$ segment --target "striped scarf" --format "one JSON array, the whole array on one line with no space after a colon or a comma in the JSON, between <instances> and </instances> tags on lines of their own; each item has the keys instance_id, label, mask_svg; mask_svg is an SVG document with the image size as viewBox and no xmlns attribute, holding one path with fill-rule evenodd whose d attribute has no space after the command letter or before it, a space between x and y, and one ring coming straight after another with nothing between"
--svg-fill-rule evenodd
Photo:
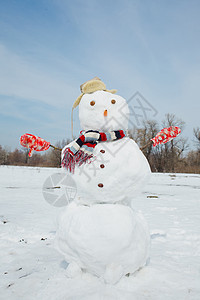
<instances>
[{"instance_id":1,"label":"striped scarf","mask_svg":"<svg viewBox=\"0 0 200 300\"><path fill-rule=\"evenodd\" d=\"M80 137L76 140L74 142L71 147L66 148L63 152L62 161L61 165L68 170L73 173L74 173L75 165L81 166L84 163L89 160L93 157L93 151L98 142L111 141L117 140L122 138L128 135L126 131L121 130L117 131L112 131L104 133L102 132L90 130L88 131L83 131L79 132L81 133Z\"/></svg>"}]
</instances>

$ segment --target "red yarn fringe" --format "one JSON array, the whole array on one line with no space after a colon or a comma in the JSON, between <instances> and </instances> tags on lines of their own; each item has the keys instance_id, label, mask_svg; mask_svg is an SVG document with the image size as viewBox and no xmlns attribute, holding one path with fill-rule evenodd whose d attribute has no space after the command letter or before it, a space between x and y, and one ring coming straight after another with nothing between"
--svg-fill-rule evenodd
<instances>
[{"instance_id":1,"label":"red yarn fringe","mask_svg":"<svg viewBox=\"0 0 200 300\"><path fill-rule=\"evenodd\" d=\"M69 172L74 173L76 164L77 165L80 166L84 163L85 163L94 156L91 154L89 155L80 150L75 154L77 155L72 155L69 151L71 150L68 148L67 147L64 151L61 166L62 164L62 167L66 168Z\"/></svg>"}]
</instances>

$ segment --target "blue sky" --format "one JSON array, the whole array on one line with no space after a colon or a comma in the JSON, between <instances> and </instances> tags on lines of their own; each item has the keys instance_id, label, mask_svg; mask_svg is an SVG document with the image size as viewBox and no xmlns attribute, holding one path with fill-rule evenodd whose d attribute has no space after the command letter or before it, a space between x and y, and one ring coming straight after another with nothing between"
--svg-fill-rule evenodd
<instances>
[{"instance_id":1,"label":"blue sky","mask_svg":"<svg viewBox=\"0 0 200 300\"><path fill-rule=\"evenodd\" d=\"M196 0L154 0L109 0L95 1L41 0L0 0L0 144L12 148L19 147L19 137L26 132L38 135L53 143L57 141L71 137L70 114L73 103L80 93L79 85L97 75L106 83L108 89L117 89L119 94L128 99L138 90L158 112L155 118L160 122L166 113L173 113L187 122L183 135L191 140L193 133L193 127L199 126L200 92L200 1ZM74 115L75 136L80 129L77 109Z\"/></svg>"}]
</instances>

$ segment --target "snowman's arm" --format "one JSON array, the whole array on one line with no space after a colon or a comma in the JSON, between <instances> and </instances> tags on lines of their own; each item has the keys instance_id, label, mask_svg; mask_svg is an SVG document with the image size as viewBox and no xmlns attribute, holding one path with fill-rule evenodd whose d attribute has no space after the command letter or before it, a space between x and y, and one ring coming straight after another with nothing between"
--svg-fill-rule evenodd
<instances>
[{"instance_id":1,"label":"snowman's arm","mask_svg":"<svg viewBox=\"0 0 200 300\"><path fill-rule=\"evenodd\" d=\"M144 146L140 148L141 151L150 146L154 143L150 140L149 142L144 145Z\"/></svg>"}]
</instances>

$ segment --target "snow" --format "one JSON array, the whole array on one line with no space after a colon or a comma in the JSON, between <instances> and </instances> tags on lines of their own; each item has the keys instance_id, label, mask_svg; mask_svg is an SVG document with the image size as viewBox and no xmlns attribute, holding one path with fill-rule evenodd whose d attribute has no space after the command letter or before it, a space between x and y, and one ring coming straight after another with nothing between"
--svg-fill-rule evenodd
<instances>
[{"instance_id":1,"label":"snow","mask_svg":"<svg viewBox=\"0 0 200 300\"><path fill-rule=\"evenodd\" d=\"M79 115L80 123L82 130L96 130L105 132L113 130L127 130L128 128L129 110L128 105L125 99L118 95L103 91L97 91L90 94L84 94L80 102L79 107ZM95 105L91 106L90 103L91 101L95 101ZM107 110L107 117L104 116L104 111ZM112 100L116 100L115 104L110 103Z\"/></svg>"},{"instance_id":2,"label":"snow","mask_svg":"<svg viewBox=\"0 0 200 300\"><path fill-rule=\"evenodd\" d=\"M66 259L69 263L75 263L83 269L93 274L103 278L109 283L116 283L124 274L133 273L141 267L145 265L149 255L150 237L148 227L143 217L128 206L116 204L96 204L91 206L79 205L71 203L63 213L59 221L59 225L56 236L57 247L64 255Z\"/></svg>"},{"instance_id":3,"label":"snow","mask_svg":"<svg viewBox=\"0 0 200 300\"><path fill-rule=\"evenodd\" d=\"M116 285L105 284L102 279L87 273L77 273L76 277L72 279L67 277L67 263L62 255L55 249L54 244L56 229L56 218L65 208L57 208L50 205L44 200L42 193L42 186L47 177L60 171L60 169L5 166L0 166L0 173L0 295L0 299L19 300L40 299L44 300L105 299L133 300L138 299L166 300L189 299L195 300L200 299L200 222L199 214L200 204L200 175L190 174L153 174L151 180L146 186L142 194L135 199L132 205L135 210L141 211L148 223L151 234L150 263L132 276L122 278Z\"/></svg>"},{"instance_id":4,"label":"snow","mask_svg":"<svg viewBox=\"0 0 200 300\"><path fill-rule=\"evenodd\" d=\"M125 99L120 96L103 91L98 91L93 93L83 95L79 108L79 115L81 126L84 131L88 129L105 131L109 131L108 136L108 141L98 143L93 150L93 156L89 162L80 166L76 163L76 170L72 177L77 187L77 194L74 200L75 203L70 204L58 220L58 228L56 236L57 248L65 257L66 261L70 263L67 273L73 277L73 272L79 273L78 268L102 278L105 282L114 284L127 274L132 274L146 264L149 255L150 241L148 226L144 218L134 211L130 206L132 201L150 174L150 168L147 160L135 142L127 136L122 139L112 140L117 138L112 130L128 129L129 110ZM89 142L93 142L94 133L90 132ZM78 140L72 148L77 150ZM65 154L65 148L62 153L62 159ZM85 143L80 150L84 147L88 147ZM125 114L121 113L124 107ZM103 157L104 164L100 163ZM63 171L67 173L65 169Z\"/></svg>"},{"instance_id":5,"label":"snow","mask_svg":"<svg viewBox=\"0 0 200 300\"><path fill-rule=\"evenodd\" d=\"M87 205L98 203L124 203L129 204L145 183L150 172L150 168L147 159L140 150L137 144L127 136L121 139L103 142L98 143L93 150L93 157L90 162L82 165L80 167L76 165L75 172L72 176L77 186L77 202ZM103 91L97 91L89 94L84 94L79 105L79 116L81 127L83 131L92 130L96 130L104 132L108 132L112 137L112 131L121 130L128 131L129 111L128 104L124 98L118 95ZM65 150L73 145L73 141L63 149L62 158ZM93 101L94 105L90 105ZM106 116L103 112L107 112ZM114 104L112 103L114 99Z\"/></svg>"},{"instance_id":6,"label":"snow","mask_svg":"<svg viewBox=\"0 0 200 300\"><path fill-rule=\"evenodd\" d=\"M114 140L116 137L113 131L122 129L126 131L128 127L129 111L128 106L125 99L120 96L103 91L99 91L89 94L84 94L79 105L79 115L81 126L84 131L88 129L105 131L108 130L108 141L98 143L93 150L93 156L89 162L80 166L76 165L75 173L72 177L77 187L77 195L73 203L69 205L58 221L58 228L56 238L57 244L57 248L65 257L67 262L69 262L70 274L74 277L71 270L73 270L77 273L78 268L102 278L105 282L114 284L127 274L132 274L144 266L147 262L149 256L150 240L150 236L147 223L144 218L133 210L130 205L146 181L151 172L150 167L147 160L135 142L127 136L121 139ZM92 142L91 138L95 134L90 132L90 142ZM78 142L71 148L75 149ZM104 164L100 163L103 158ZM62 157L66 153L62 152Z\"/></svg>"},{"instance_id":7,"label":"snow","mask_svg":"<svg viewBox=\"0 0 200 300\"><path fill-rule=\"evenodd\" d=\"M84 164L81 167L75 166L75 173L71 175L77 186L77 199L74 200L80 203L88 205L99 203L130 203L132 200L138 193L147 180L150 174L150 168L147 160L135 142L128 137L123 137L125 138L109 142L101 142L97 144L93 151L94 158L91 158L92 162ZM103 188L99 188L98 183L103 183ZM104 167L101 168L102 163Z\"/></svg>"}]
</instances>

